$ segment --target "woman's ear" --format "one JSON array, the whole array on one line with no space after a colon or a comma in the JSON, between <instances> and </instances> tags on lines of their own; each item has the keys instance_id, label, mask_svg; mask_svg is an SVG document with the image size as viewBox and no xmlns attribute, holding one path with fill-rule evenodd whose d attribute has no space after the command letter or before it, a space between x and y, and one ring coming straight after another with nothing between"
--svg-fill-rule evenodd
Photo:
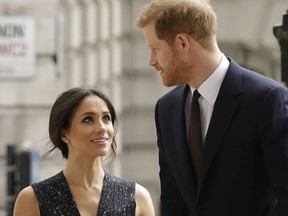
<instances>
[{"instance_id":1,"label":"woman's ear","mask_svg":"<svg viewBox=\"0 0 288 216\"><path fill-rule=\"evenodd\" d=\"M61 140L66 143L68 144L69 141L67 135L66 136L66 131L63 129L62 128L61 135Z\"/></svg>"}]
</instances>

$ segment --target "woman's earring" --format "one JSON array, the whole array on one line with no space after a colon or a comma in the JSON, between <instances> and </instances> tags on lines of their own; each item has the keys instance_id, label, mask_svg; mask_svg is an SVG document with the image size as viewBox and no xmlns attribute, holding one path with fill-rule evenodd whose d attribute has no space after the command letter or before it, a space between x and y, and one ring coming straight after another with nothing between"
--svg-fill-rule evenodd
<instances>
[{"instance_id":1,"label":"woman's earring","mask_svg":"<svg viewBox=\"0 0 288 216\"><path fill-rule=\"evenodd\" d=\"M68 144L69 140L68 142L68 139L63 137L62 140L64 142Z\"/></svg>"}]
</instances>

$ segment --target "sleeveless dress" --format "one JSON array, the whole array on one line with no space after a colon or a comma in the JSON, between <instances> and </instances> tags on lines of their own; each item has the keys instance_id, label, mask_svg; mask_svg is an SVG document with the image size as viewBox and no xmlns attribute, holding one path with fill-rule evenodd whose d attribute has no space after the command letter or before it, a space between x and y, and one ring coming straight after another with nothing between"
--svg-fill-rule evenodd
<instances>
[{"instance_id":1,"label":"sleeveless dress","mask_svg":"<svg viewBox=\"0 0 288 216\"><path fill-rule=\"evenodd\" d=\"M34 191L37 198L39 204L40 212L41 216L80 216L78 209L72 195L71 191L63 173L63 170L57 174L47 179L31 185ZM135 210L136 206L135 197L135 182L121 179L110 174L105 172L103 186L99 204L97 216L135 216Z\"/></svg>"}]
</instances>

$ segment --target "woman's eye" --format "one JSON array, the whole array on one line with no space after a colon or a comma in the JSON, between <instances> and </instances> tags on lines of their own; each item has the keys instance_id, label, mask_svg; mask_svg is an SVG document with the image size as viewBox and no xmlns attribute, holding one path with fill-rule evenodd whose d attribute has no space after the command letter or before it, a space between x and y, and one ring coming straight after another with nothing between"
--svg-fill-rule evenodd
<instances>
[{"instance_id":1,"label":"woman's eye","mask_svg":"<svg viewBox=\"0 0 288 216\"><path fill-rule=\"evenodd\" d=\"M92 117L88 117L90 116L86 117L85 117L83 121L84 122L89 123L87 122L92 122L93 121Z\"/></svg>"},{"instance_id":2,"label":"woman's eye","mask_svg":"<svg viewBox=\"0 0 288 216\"><path fill-rule=\"evenodd\" d=\"M104 114L103 119L107 121L111 121L111 116L109 115L105 115Z\"/></svg>"}]
</instances>

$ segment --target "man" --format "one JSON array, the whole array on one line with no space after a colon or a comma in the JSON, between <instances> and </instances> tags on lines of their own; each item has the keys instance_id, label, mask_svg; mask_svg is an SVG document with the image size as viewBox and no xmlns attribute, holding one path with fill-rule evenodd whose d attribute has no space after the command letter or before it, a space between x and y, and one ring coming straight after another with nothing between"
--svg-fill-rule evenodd
<instances>
[{"instance_id":1,"label":"man","mask_svg":"<svg viewBox=\"0 0 288 216\"><path fill-rule=\"evenodd\" d=\"M232 58L227 57L219 50L216 39L216 16L208 1L200 0L153 0L143 8L137 20L137 26L142 29L147 44L151 51L149 65L155 68L160 74L165 86L177 86L158 100L155 109L155 117L159 155L161 190L161 212L165 216L287 216L288 211L288 90L276 82L257 73L239 66ZM195 90L200 94L200 98L194 100L200 107L201 114L200 143L200 149L196 146L196 139L191 131L198 127L191 123L194 118L194 110L190 120L190 105Z\"/></svg>"}]
</instances>

